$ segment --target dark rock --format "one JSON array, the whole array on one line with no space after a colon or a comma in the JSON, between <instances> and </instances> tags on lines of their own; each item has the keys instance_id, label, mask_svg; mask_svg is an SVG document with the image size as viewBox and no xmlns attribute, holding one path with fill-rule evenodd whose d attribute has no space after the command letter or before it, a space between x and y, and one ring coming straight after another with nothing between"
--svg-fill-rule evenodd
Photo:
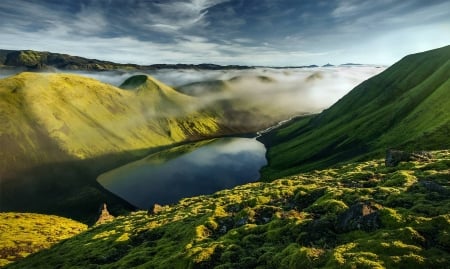
<instances>
[{"instance_id":1,"label":"dark rock","mask_svg":"<svg viewBox=\"0 0 450 269\"><path fill-rule=\"evenodd\" d=\"M432 157L432 156L429 152L423 151L410 152L391 149L388 149L386 152L385 165L388 167L393 167L397 166L400 162L404 161L408 162L409 161L427 161L433 158Z\"/></svg>"},{"instance_id":2,"label":"dark rock","mask_svg":"<svg viewBox=\"0 0 450 269\"><path fill-rule=\"evenodd\" d=\"M431 181L420 181L419 184L424 187L427 191L434 192L444 195L448 195L449 193L449 191L444 187L435 182Z\"/></svg>"},{"instance_id":3,"label":"dark rock","mask_svg":"<svg viewBox=\"0 0 450 269\"><path fill-rule=\"evenodd\" d=\"M359 230L372 231L380 227L380 219L378 211L382 206L372 202L360 202L353 205L348 209L344 212L339 215L337 219L336 228L337 232L346 232L355 230Z\"/></svg>"}]
</instances>

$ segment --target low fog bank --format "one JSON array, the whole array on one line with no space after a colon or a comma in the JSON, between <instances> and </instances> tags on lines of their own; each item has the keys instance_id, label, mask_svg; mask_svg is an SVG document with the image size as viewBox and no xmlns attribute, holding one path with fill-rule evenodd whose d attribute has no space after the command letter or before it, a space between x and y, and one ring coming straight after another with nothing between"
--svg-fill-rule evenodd
<instances>
[{"instance_id":1,"label":"low fog bank","mask_svg":"<svg viewBox=\"0 0 450 269\"><path fill-rule=\"evenodd\" d=\"M383 71L386 67L368 66L303 68L278 69L266 68L259 68L246 70L202 71L192 70L155 72L153 76L168 84L177 86L179 90L187 94L191 94L203 99L207 102L212 102L222 100L229 100L235 105L242 105L242 108L260 109L262 113L287 117L307 113L317 113L330 106L356 86L371 77Z\"/></svg>"},{"instance_id":2,"label":"low fog bank","mask_svg":"<svg viewBox=\"0 0 450 269\"><path fill-rule=\"evenodd\" d=\"M0 79L2 79L16 74L21 72L25 71L24 69L20 68L2 67L0 67Z\"/></svg>"},{"instance_id":3,"label":"low fog bank","mask_svg":"<svg viewBox=\"0 0 450 269\"><path fill-rule=\"evenodd\" d=\"M139 74L147 74L175 88L184 93L197 96L203 105L195 108L195 110L214 105L218 102L229 101L232 107L238 111L253 111L257 114L275 119L282 119L287 117L305 113L317 113L330 106L356 86L365 80L383 71L386 67L367 65L360 65L356 66L343 66L308 68L258 68L239 70L226 70L168 69L141 71L125 71L121 70L96 72L80 71L66 71L54 70L52 72L71 73L93 78L112 85L117 86L131 76ZM24 70L14 69L0 69L0 78L12 75Z\"/></svg>"},{"instance_id":4,"label":"low fog bank","mask_svg":"<svg viewBox=\"0 0 450 269\"><path fill-rule=\"evenodd\" d=\"M196 96L204 101L205 106L213 104L218 101L229 100L233 105L245 103L248 109L259 109L264 108L268 114L276 112L282 117L305 113L317 113L330 106L356 86L365 80L383 71L386 67L366 65L348 66L305 68L259 68L240 70L197 70L193 69L177 70L173 69L151 70L143 72L110 71L102 72L71 72L81 75L87 76L113 85L118 86L128 77L138 74L147 74L181 91L188 88L190 92L196 92ZM210 82L223 82L221 88L217 89L217 83Z\"/></svg>"}]
</instances>

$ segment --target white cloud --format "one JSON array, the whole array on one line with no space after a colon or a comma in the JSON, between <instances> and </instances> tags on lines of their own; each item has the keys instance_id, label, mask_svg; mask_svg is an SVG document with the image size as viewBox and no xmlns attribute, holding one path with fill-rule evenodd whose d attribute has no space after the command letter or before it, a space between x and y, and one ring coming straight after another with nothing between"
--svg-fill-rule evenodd
<instances>
[{"instance_id":1,"label":"white cloud","mask_svg":"<svg viewBox=\"0 0 450 269\"><path fill-rule=\"evenodd\" d=\"M149 13L147 16L142 16L142 18L146 18L146 22L142 23L153 30L165 33L170 33L177 32L195 27L203 27L209 24L203 19L207 13L207 9L230 0L191 0L189 1L169 1L146 6L141 12ZM155 10L158 12L151 12Z\"/></svg>"}]
</instances>

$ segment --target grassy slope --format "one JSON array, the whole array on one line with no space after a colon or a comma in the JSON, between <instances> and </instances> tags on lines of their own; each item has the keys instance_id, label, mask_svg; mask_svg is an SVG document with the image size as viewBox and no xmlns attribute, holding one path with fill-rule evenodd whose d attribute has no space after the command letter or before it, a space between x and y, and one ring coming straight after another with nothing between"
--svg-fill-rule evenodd
<instances>
[{"instance_id":1,"label":"grassy slope","mask_svg":"<svg viewBox=\"0 0 450 269\"><path fill-rule=\"evenodd\" d=\"M326 167L336 163L362 156L367 157L380 156L388 147L396 147L408 149L437 149L450 147L450 100L449 96L450 82L450 46L408 56L378 75L362 83L331 107L315 117L307 117L299 120L287 127L277 131L262 139L272 146L268 152L269 166L262 171L266 178L272 178L297 172Z\"/></svg>"},{"instance_id":2,"label":"grassy slope","mask_svg":"<svg viewBox=\"0 0 450 269\"><path fill-rule=\"evenodd\" d=\"M188 198L175 205L159 208L155 215L143 211L116 218L113 222L95 227L50 249L40 252L14 264L10 268L123 268L409 268L450 268L450 187L449 183L450 151L433 152L434 160L423 163L414 162L402 163L396 168L386 168L381 160L353 163L338 168L299 174L267 183L257 182L222 191L212 195ZM369 203L376 209L370 225L366 224L357 225L361 219L355 217L342 227L347 211L359 202Z\"/></svg>"},{"instance_id":3,"label":"grassy slope","mask_svg":"<svg viewBox=\"0 0 450 269\"><path fill-rule=\"evenodd\" d=\"M62 240L72 237L87 229L86 225L72 220L61 217L28 213L0 213L0 267L9 263L23 258L32 253L48 248Z\"/></svg>"},{"instance_id":4,"label":"grassy slope","mask_svg":"<svg viewBox=\"0 0 450 269\"><path fill-rule=\"evenodd\" d=\"M1 198L0 207L2 211L31 210L37 212L55 213L79 219L89 216L93 218L97 213L98 206L104 201L110 203L114 213L114 207L127 204L102 190L94 178L101 172L146 155L149 149L191 139L219 135L223 132L219 124L220 111L209 112L193 109L200 105L195 98L181 94L167 86L149 77L135 90L123 90L95 80L74 75L59 74L20 73L22 74L0 80L0 152Z\"/></svg>"}]
</instances>

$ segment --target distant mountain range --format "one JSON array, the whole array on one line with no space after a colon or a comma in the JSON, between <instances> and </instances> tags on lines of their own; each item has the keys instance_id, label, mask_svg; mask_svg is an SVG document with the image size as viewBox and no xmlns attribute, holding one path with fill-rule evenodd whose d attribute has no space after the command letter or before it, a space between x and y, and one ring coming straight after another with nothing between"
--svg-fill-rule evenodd
<instances>
[{"instance_id":1,"label":"distant mountain range","mask_svg":"<svg viewBox=\"0 0 450 269\"><path fill-rule=\"evenodd\" d=\"M205 63L203 64L157 64L149 65L123 64L93 59L89 59L77 56L48 52L42 52L30 50L0 50L0 65L24 68L28 70L48 70L54 68L68 70L79 70L102 71L122 69L127 70L145 70L168 69L198 69L211 70L234 69L248 69L253 67L237 65L218 65Z\"/></svg>"},{"instance_id":2,"label":"distant mountain range","mask_svg":"<svg viewBox=\"0 0 450 269\"><path fill-rule=\"evenodd\" d=\"M257 68L254 66L232 65L219 65L207 63L197 64L154 64L148 65L124 64L94 59L90 59L77 56L73 56L66 54L28 50L4 50L0 49L0 66L22 68L29 71L50 70L54 69L69 70L107 71L112 70L147 70L170 69L188 69L211 70L247 69ZM298 66L275 67L270 68L316 68L320 65L300 65ZM361 65L359 64L343 64L347 66L352 65ZM323 67L330 67L334 65L328 64Z\"/></svg>"}]
</instances>

